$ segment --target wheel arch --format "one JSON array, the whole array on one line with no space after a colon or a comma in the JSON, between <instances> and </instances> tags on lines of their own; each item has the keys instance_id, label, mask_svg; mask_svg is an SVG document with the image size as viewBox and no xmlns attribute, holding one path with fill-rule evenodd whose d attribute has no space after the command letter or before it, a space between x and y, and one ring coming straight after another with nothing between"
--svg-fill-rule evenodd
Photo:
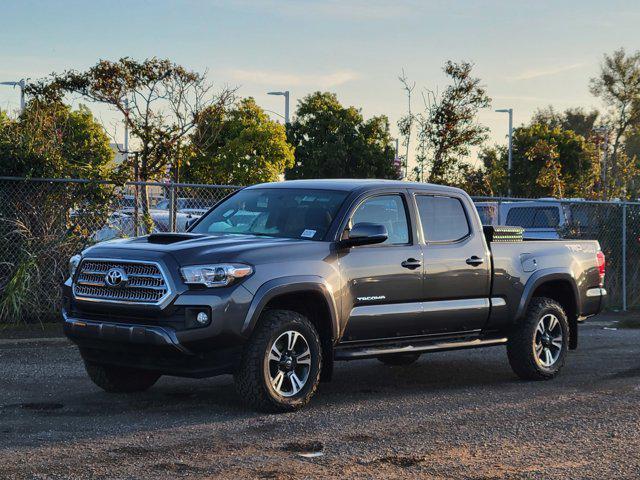
<instances>
[{"instance_id":1,"label":"wheel arch","mask_svg":"<svg viewBox=\"0 0 640 480\"><path fill-rule=\"evenodd\" d=\"M257 291L246 316L242 331L243 336L250 336L257 324L263 312L268 309L274 309L293 310L305 316L314 324L321 338L324 359L321 380L330 380L333 368L333 346L337 341L339 334L338 311L331 288L323 278L315 276L297 276L295 277L283 277L266 282Z\"/></svg>"},{"instance_id":2,"label":"wheel arch","mask_svg":"<svg viewBox=\"0 0 640 480\"><path fill-rule=\"evenodd\" d=\"M577 348L578 340L578 328L577 321L579 313L579 291L575 279L569 270L559 269L546 269L535 272L526 283L518 308L515 319L517 323L523 318L529 306L532 299L536 297L545 297L553 299L561 305L567 315L570 330L569 347L571 350Z\"/></svg>"}]
</instances>

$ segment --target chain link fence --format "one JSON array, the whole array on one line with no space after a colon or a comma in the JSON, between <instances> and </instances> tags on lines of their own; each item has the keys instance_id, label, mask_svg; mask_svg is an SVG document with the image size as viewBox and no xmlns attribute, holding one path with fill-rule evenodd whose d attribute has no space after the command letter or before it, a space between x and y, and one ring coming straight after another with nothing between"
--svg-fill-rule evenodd
<instances>
[{"instance_id":1,"label":"chain link fence","mask_svg":"<svg viewBox=\"0 0 640 480\"><path fill-rule=\"evenodd\" d=\"M68 275L68 260L70 256L95 243L115 238L130 237L153 232L185 231L189 221L200 216L221 199L240 187L228 186L132 182L121 185L108 182L71 179L28 179L0 176L0 324L57 319L60 309L60 285Z\"/></svg>"},{"instance_id":2,"label":"chain link fence","mask_svg":"<svg viewBox=\"0 0 640 480\"><path fill-rule=\"evenodd\" d=\"M522 226L525 230L525 238L534 239L575 239L598 240L606 259L605 287L609 294L609 308L626 310L640 305L640 214L640 202L605 201L541 199L474 197L477 209L484 224Z\"/></svg>"},{"instance_id":3,"label":"chain link fence","mask_svg":"<svg viewBox=\"0 0 640 480\"><path fill-rule=\"evenodd\" d=\"M57 319L60 302L60 285L68 275L68 258L89 245L114 238L134 236L152 232L184 231L189 221L198 218L217 202L240 187L190 184L129 182L124 185L101 181L54 179L28 179L0 176L0 323ZM526 238L565 238L598 240L606 256L605 286L610 295L610 307L624 309L640 306L640 202L604 202L572 200L475 197L474 201L484 224L524 226Z\"/></svg>"}]
</instances>

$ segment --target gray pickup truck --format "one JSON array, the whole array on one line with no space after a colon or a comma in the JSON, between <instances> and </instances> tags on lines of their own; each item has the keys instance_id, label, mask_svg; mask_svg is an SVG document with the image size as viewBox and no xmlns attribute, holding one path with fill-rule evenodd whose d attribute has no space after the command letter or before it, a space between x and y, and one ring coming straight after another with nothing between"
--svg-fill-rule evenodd
<instances>
[{"instance_id":1,"label":"gray pickup truck","mask_svg":"<svg viewBox=\"0 0 640 480\"><path fill-rule=\"evenodd\" d=\"M603 287L605 260L597 242L566 240L522 241L521 230L510 227L483 227L470 197L460 189L427 184L374 180L309 180L256 185L237 191L217 204L183 234L159 234L99 243L70 259L71 276L64 284L63 314L66 334L79 346L89 377L108 392L130 392L149 389L161 375L200 377L233 373L240 397L260 411L287 411L302 407L311 399L321 380L331 379L334 361L376 358L387 365L403 365L416 361L423 352L505 345L512 369L523 379L538 380L553 378L563 366L568 350L578 347L578 322L602 310L607 295Z\"/></svg>"}]
</instances>

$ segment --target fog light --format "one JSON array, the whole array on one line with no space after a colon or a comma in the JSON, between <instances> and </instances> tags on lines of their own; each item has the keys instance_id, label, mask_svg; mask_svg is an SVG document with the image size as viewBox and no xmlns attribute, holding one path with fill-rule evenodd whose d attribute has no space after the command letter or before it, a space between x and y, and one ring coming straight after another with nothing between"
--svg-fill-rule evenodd
<instances>
[{"instance_id":1,"label":"fog light","mask_svg":"<svg viewBox=\"0 0 640 480\"><path fill-rule=\"evenodd\" d=\"M208 324L209 320L207 313L203 312L199 312L197 315L196 319L199 324L204 325Z\"/></svg>"}]
</instances>

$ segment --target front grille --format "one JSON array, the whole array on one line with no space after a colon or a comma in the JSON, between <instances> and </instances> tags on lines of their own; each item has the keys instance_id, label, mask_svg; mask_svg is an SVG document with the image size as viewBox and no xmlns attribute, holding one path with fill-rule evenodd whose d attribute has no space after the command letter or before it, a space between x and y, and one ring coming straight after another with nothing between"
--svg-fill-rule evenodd
<instances>
[{"instance_id":1,"label":"front grille","mask_svg":"<svg viewBox=\"0 0 640 480\"><path fill-rule=\"evenodd\" d=\"M165 278L158 264L150 262L113 260L106 260L86 259L80 264L73 286L73 291L75 299L114 302L118 303L159 304L169 293L169 288ZM119 285L111 286L107 284L107 274L114 269L118 269L126 275L126 280Z\"/></svg>"}]
</instances>

